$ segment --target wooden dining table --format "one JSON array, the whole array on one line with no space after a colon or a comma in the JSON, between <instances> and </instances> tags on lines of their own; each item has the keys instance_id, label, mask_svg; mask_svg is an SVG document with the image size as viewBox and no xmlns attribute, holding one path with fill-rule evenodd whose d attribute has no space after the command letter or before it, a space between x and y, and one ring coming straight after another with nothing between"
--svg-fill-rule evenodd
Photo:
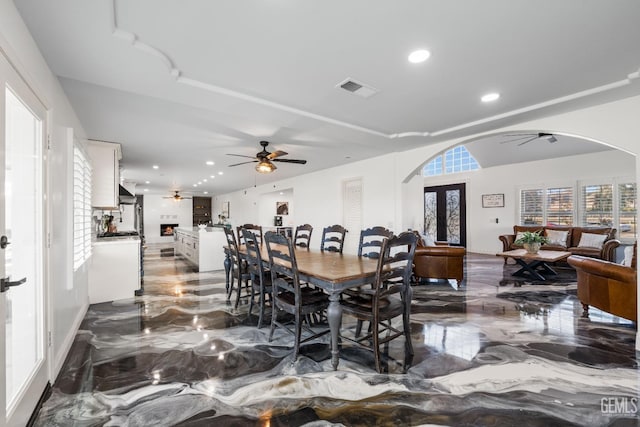
<instances>
[{"instance_id":1,"label":"wooden dining table","mask_svg":"<svg viewBox=\"0 0 640 427\"><path fill-rule=\"evenodd\" d=\"M321 251L317 249L303 248L296 248L295 252L300 281L310 283L328 293L330 302L327 312L327 318L330 330L331 344L332 366L336 371L339 361L339 351L338 342L342 316L342 308L340 302L340 294L346 289L360 287L374 282L377 266L377 260L355 255ZM265 243L261 247L261 255L263 262L268 263L269 258ZM246 248L242 245L238 247L241 254L246 254Z\"/></svg>"}]
</instances>

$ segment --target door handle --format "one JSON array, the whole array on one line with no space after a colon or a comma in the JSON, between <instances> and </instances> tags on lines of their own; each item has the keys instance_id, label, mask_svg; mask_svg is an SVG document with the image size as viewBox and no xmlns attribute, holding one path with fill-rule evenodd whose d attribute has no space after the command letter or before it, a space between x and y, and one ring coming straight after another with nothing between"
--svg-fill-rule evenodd
<instances>
[{"instance_id":1,"label":"door handle","mask_svg":"<svg viewBox=\"0 0 640 427\"><path fill-rule=\"evenodd\" d=\"M4 235L0 237L0 249L5 249L7 245L11 244L10 243L6 235Z\"/></svg>"},{"instance_id":2,"label":"door handle","mask_svg":"<svg viewBox=\"0 0 640 427\"><path fill-rule=\"evenodd\" d=\"M5 292L11 287L19 286L20 285L25 283L27 279L26 277L23 278L17 281L10 281L10 277L5 277L7 278L1 278L0 281L0 293Z\"/></svg>"}]
</instances>

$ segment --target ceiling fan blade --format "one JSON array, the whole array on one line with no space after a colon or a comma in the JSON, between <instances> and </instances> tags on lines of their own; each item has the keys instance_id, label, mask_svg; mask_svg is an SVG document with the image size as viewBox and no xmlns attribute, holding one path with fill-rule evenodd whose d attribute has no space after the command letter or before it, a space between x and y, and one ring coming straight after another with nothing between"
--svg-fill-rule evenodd
<instances>
[{"instance_id":1,"label":"ceiling fan blade","mask_svg":"<svg viewBox=\"0 0 640 427\"><path fill-rule=\"evenodd\" d=\"M294 163L299 164L306 164L307 162L306 160L288 159L274 159L271 161L278 162Z\"/></svg>"},{"instance_id":2,"label":"ceiling fan blade","mask_svg":"<svg viewBox=\"0 0 640 427\"><path fill-rule=\"evenodd\" d=\"M537 135L532 137L531 137L522 142L516 145L521 146L527 143L539 138Z\"/></svg>"},{"instance_id":3,"label":"ceiling fan blade","mask_svg":"<svg viewBox=\"0 0 640 427\"><path fill-rule=\"evenodd\" d=\"M279 150L277 150L271 153L266 156L267 159L272 160L278 157L280 157L288 154L289 153Z\"/></svg>"},{"instance_id":4,"label":"ceiling fan blade","mask_svg":"<svg viewBox=\"0 0 640 427\"><path fill-rule=\"evenodd\" d=\"M226 155L233 156L249 158L256 158L253 156L248 156L244 155L232 154L227 153Z\"/></svg>"},{"instance_id":5,"label":"ceiling fan blade","mask_svg":"<svg viewBox=\"0 0 640 427\"><path fill-rule=\"evenodd\" d=\"M258 162L258 160L254 160L252 161L248 161L235 164L229 165L229 167L230 167L246 164L251 163Z\"/></svg>"}]
</instances>

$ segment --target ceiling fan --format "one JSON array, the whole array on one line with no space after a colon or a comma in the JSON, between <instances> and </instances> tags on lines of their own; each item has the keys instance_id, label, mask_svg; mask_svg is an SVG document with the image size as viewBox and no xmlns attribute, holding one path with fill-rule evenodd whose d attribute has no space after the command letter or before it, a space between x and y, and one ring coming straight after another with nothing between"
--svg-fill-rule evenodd
<instances>
[{"instance_id":1,"label":"ceiling fan","mask_svg":"<svg viewBox=\"0 0 640 427\"><path fill-rule=\"evenodd\" d=\"M555 135L550 133L541 132L539 133L527 133L517 134L503 135L509 137L516 137L505 141L502 141L501 144L510 142L521 141L516 145L520 146L532 141L539 139L543 139L550 143L554 143L558 140Z\"/></svg>"},{"instance_id":2,"label":"ceiling fan","mask_svg":"<svg viewBox=\"0 0 640 427\"><path fill-rule=\"evenodd\" d=\"M183 199L191 199L191 197L186 197L179 194L179 190L175 190L175 194L171 196L165 196L162 198L168 199L172 199L176 201L179 201Z\"/></svg>"},{"instance_id":3,"label":"ceiling fan","mask_svg":"<svg viewBox=\"0 0 640 427\"><path fill-rule=\"evenodd\" d=\"M267 151L268 141L260 141L260 145L264 148L262 151L257 153L255 157L236 154L226 154L231 156L244 157L254 159L252 160L230 165L228 167L232 167L244 164L257 162L258 163L255 168L258 173L270 173L277 169L277 168L273 162L280 162L302 164L306 164L307 160L287 159L278 158L289 154L280 150L272 152Z\"/></svg>"}]
</instances>

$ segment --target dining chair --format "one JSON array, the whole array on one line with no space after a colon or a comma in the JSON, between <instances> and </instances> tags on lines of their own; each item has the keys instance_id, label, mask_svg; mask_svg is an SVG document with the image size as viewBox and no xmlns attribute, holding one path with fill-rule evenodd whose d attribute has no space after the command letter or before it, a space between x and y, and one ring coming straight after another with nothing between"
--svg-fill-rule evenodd
<instances>
[{"instance_id":1,"label":"dining chair","mask_svg":"<svg viewBox=\"0 0 640 427\"><path fill-rule=\"evenodd\" d=\"M231 262L230 271L229 290L228 288L227 300L230 300L234 291L236 291L236 298L234 308L237 308L242 297L242 293L243 287L245 288L247 293L244 297L248 297L250 295L249 284L250 275L247 269L247 263L241 255L239 251L237 240L231 228L223 227L227 243L229 258ZM237 288L235 285L237 280ZM245 285L243 286L243 281Z\"/></svg>"},{"instance_id":2,"label":"dining chair","mask_svg":"<svg viewBox=\"0 0 640 427\"><path fill-rule=\"evenodd\" d=\"M275 232L269 231L265 235L272 281L272 308L271 327L268 341L272 340L276 327L282 328L294 335L294 361L296 360L302 343L316 339L330 332L328 327L317 330L312 330L309 320L312 315L321 313L327 309L329 304L328 295L321 291L313 288L301 286L294 248L292 240ZM280 320L280 313L293 315L294 319L293 329L289 328L285 317ZM302 340L302 333L303 328L309 335Z\"/></svg>"},{"instance_id":3,"label":"dining chair","mask_svg":"<svg viewBox=\"0 0 640 427\"><path fill-rule=\"evenodd\" d=\"M348 231L340 225L336 224L331 226L325 227L323 230L321 245L321 250L326 251L342 253L343 251L345 236Z\"/></svg>"},{"instance_id":4,"label":"dining chair","mask_svg":"<svg viewBox=\"0 0 640 427\"><path fill-rule=\"evenodd\" d=\"M310 244L311 235L314 228L309 224L302 224L304 225L297 226L295 231L294 240L294 245L300 247L305 248L309 248Z\"/></svg>"},{"instance_id":5,"label":"dining chair","mask_svg":"<svg viewBox=\"0 0 640 427\"><path fill-rule=\"evenodd\" d=\"M261 245L263 241L263 233L262 226L253 224L246 223L237 227L238 243L240 245L244 245L244 238L241 231L243 229L249 230L255 234L259 245Z\"/></svg>"},{"instance_id":6,"label":"dining chair","mask_svg":"<svg viewBox=\"0 0 640 427\"><path fill-rule=\"evenodd\" d=\"M269 271L264 267L259 245L255 234L247 229L242 229L242 232L245 244L246 254L245 258L248 272L250 274L251 286L251 293L249 309L249 316L251 316L252 311L256 295L258 295L258 304L259 312L258 325L259 330L262 326L267 298L272 302L272 295L271 276Z\"/></svg>"},{"instance_id":7,"label":"dining chair","mask_svg":"<svg viewBox=\"0 0 640 427\"><path fill-rule=\"evenodd\" d=\"M393 232L385 227L379 226L375 226L361 231L358 249L358 256L362 256L378 260L383 241L393 236Z\"/></svg>"},{"instance_id":8,"label":"dining chair","mask_svg":"<svg viewBox=\"0 0 640 427\"><path fill-rule=\"evenodd\" d=\"M384 345L388 353L388 343L392 340L401 336L405 336L405 350L408 357L413 355L410 331L411 288L410 283L412 268L417 242L417 236L411 232L404 232L383 241L377 265L375 279L372 288L365 287L360 291L362 295L345 295L341 303L344 315L350 315L361 321L369 321L371 325L370 331L362 337L351 335L346 330L340 334L342 338L366 349L373 351L376 371L382 372L380 345ZM402 328L393 326L391 320L400 316L402 317Z\"/></svg>"}]
</instances>

